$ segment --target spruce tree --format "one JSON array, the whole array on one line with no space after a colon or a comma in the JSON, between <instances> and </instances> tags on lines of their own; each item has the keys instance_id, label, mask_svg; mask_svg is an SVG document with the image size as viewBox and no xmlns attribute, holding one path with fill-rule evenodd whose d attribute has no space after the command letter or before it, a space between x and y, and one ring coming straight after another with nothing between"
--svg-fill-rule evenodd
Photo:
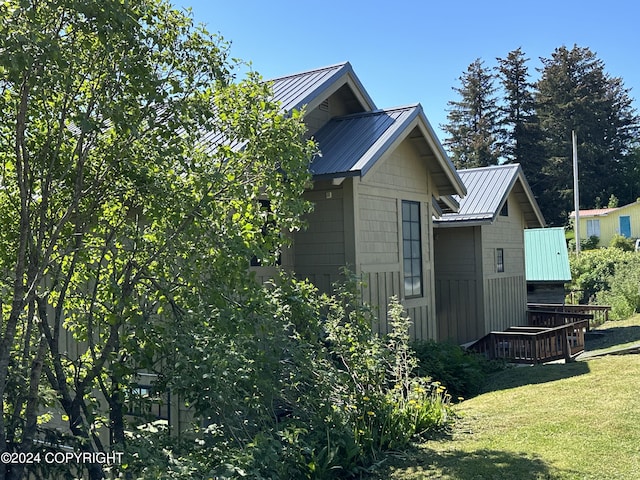
<instances>
[{"instance_id":1,"label":"spruce tree","mask_svg":"<svg viewBox=\"0 0 640 480\"><path fill-rule=\"evenodd\" d=\"M537 195L544 186L544 177L542 173L542 167L544 160L544 154L542 148L542 138L536 113L533 89L527 64L528 60L520 47L508 53L507 58L498 58L497 77L502 87L503 95L503 103L500 108L500 117L501 131L503 135L500 146L503 157L507 163L520 163L533 190Z\"/></svg>"},{"instance_id":2,"label":"spruce tree","mask_svg":"<svg viewBox=\"0 0 640 480\"><path fill-rule=\"evenodd\" d=\"M590 49L575 46L570 50L563 46L555 50L550 58L542 59L541 77L536 85L536 109L544 135L546 161L543 170L548 182L539 199L547 220L554 224L565 224L568 214L573 208L573 180L571 131L577 132L581 207L592 207L598 199L606 199L614 193L623 204L630 201L630 186L626 174L634 169L631 152L638 130L638 118L631 104L631 98L621 79L609 76L604 69L604 65Z\"/></svg>"},{"instance_id":3,"label":"spruce tree","mask_svg":"<svg viewBox=\"0 0 640 480\"><path fill-rule=\"evenodd\" d=\"M459 101L449 101L450 110L447 116L448 123L442 127L450 136L443 142L448 149L456 168L468 168L479 167L497 164L499 160L499 150L497 141L500 136L498 122L498 112L497 99L495 95L496 89L494 84L495 76L483 63L479 58L469 65L466 72L459 78L461 87L452 87L461 97Z\"/></svg>"}]
</instances>

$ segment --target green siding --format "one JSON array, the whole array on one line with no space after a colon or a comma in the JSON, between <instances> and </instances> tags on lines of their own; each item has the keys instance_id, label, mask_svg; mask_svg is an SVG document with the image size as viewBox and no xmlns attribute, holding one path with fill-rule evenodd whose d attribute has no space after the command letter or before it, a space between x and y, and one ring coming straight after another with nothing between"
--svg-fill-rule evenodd
<instances>
[{"instance_id":1,"label":"green siding","mask_svg":"<svg viewBox=\"0 0 640 480\"><path fill-rule=\"evenodd\" d=\"M571 280L571 275L564 230L561 226L554 228L530 229L525 229L525 257L526 279L529 282L551 282L559 281L566 282Z\"/></svg>"}]
</instances>

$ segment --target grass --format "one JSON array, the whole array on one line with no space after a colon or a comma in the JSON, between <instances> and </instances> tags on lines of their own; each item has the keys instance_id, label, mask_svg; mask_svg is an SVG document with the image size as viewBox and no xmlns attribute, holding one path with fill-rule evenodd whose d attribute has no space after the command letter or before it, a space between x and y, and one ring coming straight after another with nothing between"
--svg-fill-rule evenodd
<instances>
[{"instance_id":1,"label":"grass","mask_svg":"<svg viewBox=\"0 0 640 480\"><path fill-rule=\"evenodd\" d=\"M573 363L510 368L491 377L484 394L458 404L456 408L460 416L448 437L429 440L418 445L411 451L389 456L384 465L370 478L410 480L427 479L573 480L598 479L640 479L640 392L637 385L640 374L640 354L597 356ZM640 315L624 322L611 322L601 327L605 336L589 340L588 350L601 352L613 348L615 344L631 344L640 342Z\"/></svg>"}]
</instances>

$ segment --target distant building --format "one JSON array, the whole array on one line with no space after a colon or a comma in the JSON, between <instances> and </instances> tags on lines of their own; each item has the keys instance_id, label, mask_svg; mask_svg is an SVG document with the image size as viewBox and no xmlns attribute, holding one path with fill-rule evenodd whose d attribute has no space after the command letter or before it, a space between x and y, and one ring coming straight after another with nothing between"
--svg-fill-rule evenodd
<instances>
[{"instance_id":1,"label":"distant building","mask_svg":"<svg viewBox=\"0 0 640 480\"><path fill-rule=\"evenodd\" d=\"M598 246L603 247L608 246L615 235L620 235L627 238L634 239L640 238L640 202L636 202L619 207L598 209L580 210L579 214L580 220L580 236L583 241L595 235L599 239ZM570 213L570 219L575 223L575 211Z\"/></svg>"},{"instance_id":2,"label":"distant building","mask_svg":"<svg viewBox=\"0 0 640 480\"><path fill-rule=\"evenodd\" d=\"M525 259L527 290L527 298L529 303L554 303L564 304L566 293L565 285L571 281L571 274L564 228L560 227L554 228L528 229L524 231L525 249Z\"/></svg>"}]
</instances>

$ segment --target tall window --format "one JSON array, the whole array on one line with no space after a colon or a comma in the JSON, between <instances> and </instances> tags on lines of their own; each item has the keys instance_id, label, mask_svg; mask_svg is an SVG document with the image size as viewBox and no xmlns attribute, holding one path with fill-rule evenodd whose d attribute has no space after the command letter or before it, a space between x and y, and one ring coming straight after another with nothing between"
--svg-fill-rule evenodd
<instances>
[{"instance_id":1,"label":"tall window","mask_svg":"<svg viewBox=\"0 0 640 480\"><path fill-rule=\"evenodd\" d=\"M596 236L600 237L600 220L595 219L597 220L587 220L587 238L592 236Z\"/></svg>"},{"instance_id":2,"label":"tall window","mask_svg":"<svg viewBox=\"0 0 640 480\"><path fill-rule=\"evenodd\" d=\"M496 271L499 272L503 272L505 271L504 258L504 249L500 248L499 248L497 249L496 250Z\"/></svg>"},{"instance_id":3,"label":"tall window","mask_svg":"<svg viewBox=\"0 0 640 480\"><path fill-rule=\"evenodd\" d=\"M405 297L417 297L422 296L422 260L421 237L420 206L418 202L402 201L402 224L403 246L403 265L405 292Z\"/></svg>"}]
</instances>

